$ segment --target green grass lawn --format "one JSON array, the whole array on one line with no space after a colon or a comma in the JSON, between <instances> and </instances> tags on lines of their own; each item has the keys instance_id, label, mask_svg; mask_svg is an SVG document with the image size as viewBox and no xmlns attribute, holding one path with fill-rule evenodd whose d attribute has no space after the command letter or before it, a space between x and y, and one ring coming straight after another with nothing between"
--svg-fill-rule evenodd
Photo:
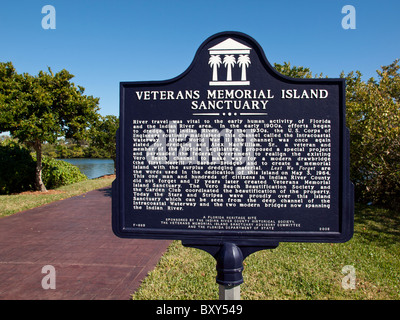
<instances>
[{"instance_id":1,"label":"green grass lawn","mask_svg":"<svg viewBox=\"0 0 400 320\"><path fill-rule=\"evenodd\" d=\"M55 201L68 198L74 196L85 193L92 190L104 187L109 186L115 178L114 176L107 176L102 178L87 180L66 186L61 187L44 193L32 192L25 192L20 194L8 195L0 195L0 217L4 217L18 212L36 207Z\"/></svg>"},{"instance_id":2,"label":"green grass lawn","mask_svg":"<svg viewBox=\"0 0 400 320\"><path fill-rule=\"evenodd\" d=\"M356 206L354 236L349 242L342 244L282 243L275 249L260 251L245 258L243 276L244 282L241 286L241 300L294 299L400 299L400 217L397 212L370 206ZM150 299L218 299L218 286L215 281L216 274L214 257L200 250L183 247L179 241L174 241L156 267L143 282L139 290L132 295L133 300ZM341 268L349 264L355 268L355 289L344 289L341 284L344 276Z\"/></svg>"}]
</instances>

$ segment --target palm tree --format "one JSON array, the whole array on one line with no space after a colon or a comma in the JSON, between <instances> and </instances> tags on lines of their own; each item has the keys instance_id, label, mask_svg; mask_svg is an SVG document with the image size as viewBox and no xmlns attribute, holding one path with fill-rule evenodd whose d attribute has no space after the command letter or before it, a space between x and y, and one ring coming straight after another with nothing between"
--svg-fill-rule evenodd
<instances>
[{"instance_id":1,"label":"palm tree","mask_svg":"<svg viewBox=\"0 0 400 320\"><path fill-rule=\"evenodd\" d=\"M213 69L213 74L212 81L218 81L218 77L217 68L219 68L222 62L221 59L219 55L211 55L210 59L209 60L209 64Z\"/></svg>"},{"instance_id":2,"label":"palm tree","mask_svg":"<svg viewBox=\"0 0 400 320\"><path fill-rule=\"evenodd\" d=\"M250 64L251 63L250 59L248 55L240 55L238 59L239 68L240 67L242 68L241 79L242 81L246 81L247 80L246 75L246 69Z\"/></svg>"},{"instance_id":3,"label":"palm tree","mask_svg":"<svg viewBox=\"0 0 400 320\"><path fill-rule=\"evenodd\" d=\"M223 62L225 66L226 68L227 66L227 81L231 81L232 79L232 68L236 62L234 55L225 55L224 58Z\"/></svg>"}]
</instances>

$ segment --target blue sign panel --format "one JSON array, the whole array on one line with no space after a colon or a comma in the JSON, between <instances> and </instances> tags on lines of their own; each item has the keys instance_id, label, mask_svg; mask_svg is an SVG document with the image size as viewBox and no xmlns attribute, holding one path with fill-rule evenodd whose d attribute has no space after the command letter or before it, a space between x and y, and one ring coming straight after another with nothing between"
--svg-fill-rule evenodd
<instances>
[{"instance_id":1,"label":"blue sign panel","mask_svg":"<svg viewBox=\"0 0 400 320\"><path fill-rule=\"evenodd\" d=\"M184 73L173 79L164 81L124 82L120 83L120 126L117 136L117 176L113 186L113 229L116 236L130 238L179 239L188 242L205 241L261 244L285 241L314 242L345 242L353 236L353 188L349 178L349 134L345 124L345 79L294 79L281 75L270 65L258 43L247 35L235 32L225 32L210 37L199 48L192 63Z\"/></svg>"}]
</instances>

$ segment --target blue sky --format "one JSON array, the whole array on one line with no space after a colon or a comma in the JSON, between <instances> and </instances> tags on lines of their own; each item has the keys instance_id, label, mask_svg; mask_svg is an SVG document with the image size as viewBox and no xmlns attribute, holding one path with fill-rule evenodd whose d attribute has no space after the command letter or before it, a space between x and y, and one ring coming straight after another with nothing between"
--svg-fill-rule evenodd
<instances>
[{"instance_id":1,"label":"blue sky","mask_svg":"<svg viewBox=\"0 0 400 320\"><path fill-rule=\"evenodd\" d=\"M86 93L100 98L100 114L105 115L119 115L119 81L165 80L181 74L190 64L200 44L210 36L221 31L240 31L253 37L262 47L270 64L288 62L293 65L309 67L314 74L321 73L333 78L338 77L341 71L348 72L358 70L367 78L376 76L376 70L400 57L399 23L400 1L392 0L373 1L369 0L248 0L244 1L230 0L164 0L131 1L47 0L2 1L0 16L0 62L12 61L19 73L27 72L34 75L50 66L55 73L64 68L75 75L74 82L86 88ZM44 30L40 22L44 16L41 11L44 5L53 5L56 10L56 30ZM344 30L340 22L345 15L341 12L343 5L353 5L356 10L356 30Z\"/></svg>"}]
</instances>

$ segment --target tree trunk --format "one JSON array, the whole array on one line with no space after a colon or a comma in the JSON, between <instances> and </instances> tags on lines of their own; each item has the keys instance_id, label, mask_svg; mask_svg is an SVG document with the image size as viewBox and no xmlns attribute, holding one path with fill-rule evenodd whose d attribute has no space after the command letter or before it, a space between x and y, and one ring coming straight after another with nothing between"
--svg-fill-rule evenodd
<instances>
[{"instance_id":1,"label":"tree trunk","mask_svg":"<svg viewBox=\"0 0 400 320\"><path fill-rule=\"evenodd\" d=\"M242 81L246 81L247 80L246 73L246 68L243 64L242 68L241 79Z\"/></svg>"},{"instance_id":2,"label":"tree trunk","mask_svg":"<svg viewBox=\"0 0 400 320\"><path fill-rule=\"evenodd\" d=\"M232 70L230 65L228 65L227 68L227 81L232 81Z\"/></svg>"},{"instance_id":3,"label":"tree trunk","mask_svg":"<svg viewBox=\"0 0 400 320\"><path fill-rule=\"evenodd\" d=\"M214 81L218 81L218 74L217 67L215 64L213 67L213 76L212 80Z\"/></svg>"},{"instance_id":4,"label":"tree trunk","mask_svg":"<svg viewBox=\"0 0 400 320\"><path fill-rule=\"evenodd\" d=\"M35 141L34 145L34 149L36 153L36 160L35 179L35 186L37 191L46 192L47 190L42 180L42 153L41 142L39 141Z\"/></svg>"}]
</instances>

